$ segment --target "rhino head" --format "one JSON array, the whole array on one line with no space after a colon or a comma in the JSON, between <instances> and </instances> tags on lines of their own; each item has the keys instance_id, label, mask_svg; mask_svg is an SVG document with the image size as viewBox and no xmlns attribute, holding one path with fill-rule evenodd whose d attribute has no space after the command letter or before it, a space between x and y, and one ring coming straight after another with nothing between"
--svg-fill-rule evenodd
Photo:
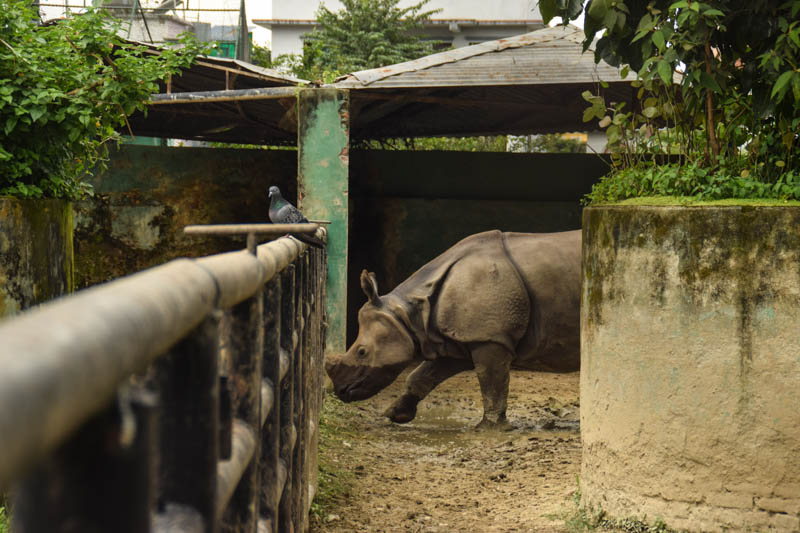
<instances>
[{"instance_id":1,"label":"rhino head","mask_svg":"<svg viewBox=\"0 0 800 533\"><path fill-rule=\"evenodd\" d=\"M364 270L361 274L361 286L368 299L359 311L358 317L359 331L357 339L345 354L328 356L325 364L326 370L333 383L336 394L343 401L347 402L363 400L372 396L393 382L406 366L414 359L415 345L410 334L405 326L378 295L376 276Z\"/></svg>"}]
</instances>

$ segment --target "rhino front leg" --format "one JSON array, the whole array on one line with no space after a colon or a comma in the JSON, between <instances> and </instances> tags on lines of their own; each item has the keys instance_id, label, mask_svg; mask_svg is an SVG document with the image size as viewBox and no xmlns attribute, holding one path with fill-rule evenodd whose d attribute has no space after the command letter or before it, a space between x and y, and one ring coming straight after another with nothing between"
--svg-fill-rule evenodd
<instances>
[{"instance_id":1,"label":"rhino front leg","mask_svg":"<svg viewBox=\"0 0 800 533\"><path fill-rule=\"evenodd\" d=\"M511 425L506 418L507 401L510 375L510 367L513 356L506 348L494 343L487 343L474 346L471 353L481 390L484 412L481 422L477 425L476 429L512 429Z\"/></svg>"},{"instance_id":2,"label":"rhino front leg","mask_svg":"<svg viewBox=\"0 0 800 533\"><path fill-rule=\"evenodd\" d=\"M428 395L439 384L458 373L473 368L472 361L468 360L448 358L437 358L439 359L425 361L418 365L409 375L406 381L406 390L383 414L396 423L407 423L415 418L418 403Z\"/></svg>"}]
</instances>

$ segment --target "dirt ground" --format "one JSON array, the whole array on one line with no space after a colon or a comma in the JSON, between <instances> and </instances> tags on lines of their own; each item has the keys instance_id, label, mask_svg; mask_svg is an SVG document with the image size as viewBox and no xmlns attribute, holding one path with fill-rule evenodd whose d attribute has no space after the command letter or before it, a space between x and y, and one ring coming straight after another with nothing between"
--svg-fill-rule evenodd
<instances>
[{"instance_id":1,"label":"dirt ground","mask_svg":"<svg viewBox=\"0 0 800 533\"><path fill-rule=\"evenodd\" d=\"M355 474L351 493L344 503L318 520L311 530L322 533L367 532L456 532L483 533L506 532L565 532L559 516L572 508L571 497L576 490L580 464L579 406L578 401L579 373L561 374L514 371L511 378L508 417L516 429L505 432L477 432L473 428L480 420L482 410L477 380L473 372L462 373L439 386L420 405L416 419L407 425L392 424L381 413L402 391L405 375L377 396L365 401L340 406L350 430L349 435L328 448L326 460ZM339 402L330 394L325 401Z\"/></svg>"}]
</instances>

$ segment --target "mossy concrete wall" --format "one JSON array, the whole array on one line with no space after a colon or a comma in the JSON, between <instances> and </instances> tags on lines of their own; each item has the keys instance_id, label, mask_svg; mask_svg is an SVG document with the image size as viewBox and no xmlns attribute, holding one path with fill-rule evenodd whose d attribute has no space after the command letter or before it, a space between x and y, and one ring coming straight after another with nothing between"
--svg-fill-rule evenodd
<instances>
[{"instance_id":1,"label":"mossy concrete wall","mask_svg":"<svg viewBox=\"0 0 800 533\"><path fill-rule=\"evenodd\" d=\"M356 314L364 299L357 276L364 267L377 273L381 290L388 291L428 261L465 236L489 229L529 232L561 231L580 228L580 199L608 169L607 162L597 156L585 154L530 154L354 150L347 154L340 149L334 181L327 180L323 171L299 203L313 217L327 218L348 228L329 228L332 242L338 236L347 240L347 256L336 259L347 274L347 308L347 335L352 341L357 330ZM299 152L208 148L169 148L125 145L111 156L108 170L94 178L95 198L75 204L76 286L82 288L184 256L199 256L244 247L244 240L183 236L182 229L187 224L257 222L267 221L267 186L277 184L292 203L297 199ZM342 184L340 169L349 162L349 183ZM314 147L312 143L307 161L313 162ZM333 190L340 198L324 197Z\"/></svg>"},{"instance_id":2,"label":"mossy concrete wall","mask_svg":"<svg viewBox=\"0 0 800 533\"><path fill-rule=\"evenodd\" d=\"M71 203L61 200L0 198L0 317L15 315L21 311L73 291L73 219Z\"/></svg>"},{"instance_id":3,"label":"mossy concrete wall","mask_svg":"<svg viewBox=\"0 0 800 533\"><path fill-rule=\"evenodd\" d=\"M746 207L608 207L586 208L583 217L583 285L581 319L581 423L583 447L581 482L583 504L602 508L615 517L646 516L652 521L659 517L671 528L695 531L800 531L800 208Z\"/></svg>"},{"instance_id":4,"label":"mossy concrete wall","mask_svg":"<svg viewBox=\"0 0 800 533\"><path fill-rule=\"evenodd\" d=\"M268 222L268 187L273 184L281 187L287 198L294 199L296 192L296 152L292 150L271 151L254 149L174 148L125 145L112 154L107 169L92 180L95 198L75 203L75 224L76 286L82 288L163 263L177 257L195 257L246 247L243 239L185 236L182 227L192 224Z\"/></svg>"}]
</instances>

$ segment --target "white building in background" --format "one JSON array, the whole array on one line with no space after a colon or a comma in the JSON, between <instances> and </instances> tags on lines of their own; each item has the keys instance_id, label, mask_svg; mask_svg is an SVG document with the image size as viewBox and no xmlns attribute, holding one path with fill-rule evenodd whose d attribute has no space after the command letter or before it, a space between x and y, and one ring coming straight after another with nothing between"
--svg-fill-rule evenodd
<instances>
[{"instance_id":1,"label":"white building in background","mask_svg":"<svg viewBox=\"0 0 800 533\"><path fill-rule=\"evenodd\" d=\"M125 22L123 36L135 40L158 43L171 40L184 31L193 31L199 39L232 42L236 40L236 33L239 22L239 12L241 0L137 0L136 4L144 11L147 19L146 26L134 8L134 0L39 0L39 8L44 20L58 19L65 16L67 12L80 13L90 6L103 4L119 18ZM248 29L253 43L269 46L270 32L266 29L252 23L252 18L263 18L271 13L271 2L267 0L247 0L245 8L248 20ZM130 32L127 31L129 21L133 21Z\"/></svg>"},{"instance_id":2,"label":"white building in background","mask_svg":"<svg viewBox=\"0 0 800 533\"><path fill-rule=\"evenodd\" d=\"M465 46L530 32L544 27L538 8L538 0L432 0L423 7L427 10L441 9L424 29L425 36L455 47ZM271 18L253 18L253 23L272 31L271 48L273 58L283 54L302 54L302 36L314 29L316 12L322 2L331 11L342 10L342 2L335 0L272 0ZM401 0L399 6L406 7L416 4L420 0Z\"/></svg>"}]
</instances>

